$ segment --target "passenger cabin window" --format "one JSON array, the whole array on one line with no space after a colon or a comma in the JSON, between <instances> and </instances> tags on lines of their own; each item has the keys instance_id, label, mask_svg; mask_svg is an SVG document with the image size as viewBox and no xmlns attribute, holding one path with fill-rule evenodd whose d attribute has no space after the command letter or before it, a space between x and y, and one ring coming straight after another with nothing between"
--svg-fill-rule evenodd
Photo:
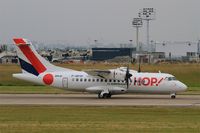
<instances>
[{"instance_id":1,"label":"passenger cabin window","mask_svg":"<svg viewBox=\"0 0 200 133\"><path fill-rule=\"evenodd\" d=\"M96 79L97 82L99 82L99 79Z\"/></svg>"},{"instance_id":2,"label":"passenger cabin window","mask_svg":"<svg viewBox=\"0 0 200 133\"><path fill-rule=\"evenodd\" d=\"M112 82L111 78L109 81L110 82Z\"/></svg>"},{"instance_id":3,"label":"passenger cabin window","mask_svg":"<svg viewBox=\"0 0 200 133\"><path fill-rule=\"evenodd\" d=\"M107 79L105 79L105 82L107 82Z\"/></svg>"},{"instance_id":4,"label":"passenger cabin window","mask_svg":"<svg viewBox=\"0 0 200 133\"><path fill-rule=\"evenodd\" d=\"M77 83L79 80L77 77L76 79Z\"/></svg>"},{"instance_id":5,"label":"passenger cabin window","mask_svg":"<svg viewBox=\"0 0 200 133\"><path fill-rule=\"evenodd\" d=\"M88 82L92 81L90 80L92 79L88 79Z\"/></svg>"},{"instance_id":6,"label":"passenger cabin window","mask_svg":"<svg viewBox=\"0 0 200 133\"><path fill-rule=\"evenodd\" d=\"M95 79L92 79L93 82L95 82Z\"/></svg>"},{"instance_id":7,"label":"passenger cabin window","mask_svg":"<svg viewBox=\"0 0 200 133\"><path fill-rule=\"evenodd\" d=\"M88 81L86 80L88 79L84 79L84 82Z\"/></svg>"},{"instance_id":8,"label":"passenger cabin window","mask_svg":"<svg viewBox=\"0 0 200 133\"><path fill-rule=\"evenodd\" d=\"M101 79L101 82L103 82L103 79Z\"/></svg>"},{"instance_id":9,"label":"passenger cabin window","mask_svg":"<svg viewBox=\"0 0 200 133\"><path fill-rule=\"evenodd\" d=\"M81 82L84 80L81 78L80 81Z\"/></svg>"}]
</instances>

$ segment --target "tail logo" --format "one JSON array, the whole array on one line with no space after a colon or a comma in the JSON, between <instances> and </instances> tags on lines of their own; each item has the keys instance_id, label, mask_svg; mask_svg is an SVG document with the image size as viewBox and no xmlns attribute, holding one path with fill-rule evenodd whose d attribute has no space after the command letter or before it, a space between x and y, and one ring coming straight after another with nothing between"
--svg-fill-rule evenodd
<instances>
[{"instance_id":1,"label":"tail logo","mask_svg":"<svg viewBox=\"0 0 200 133\"><path fill-rule=\"evenodd\" d=\"M13 39L15 43L21 51L22 53L19 57L21 67L26 71L37 76L41 73L45 72L47 69L40 59L39 60L39 56L38 54L32 46L30 42L28 40L21 38L15 38ZM27 62L23 59L27 58L29 62Z\"/></svg>"}]
</instances>

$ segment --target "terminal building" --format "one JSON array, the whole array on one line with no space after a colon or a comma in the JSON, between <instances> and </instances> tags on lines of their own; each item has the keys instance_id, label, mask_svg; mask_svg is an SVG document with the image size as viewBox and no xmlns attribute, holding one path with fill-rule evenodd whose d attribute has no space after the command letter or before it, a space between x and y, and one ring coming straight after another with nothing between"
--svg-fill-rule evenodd
<instances>
[{"instance_id":1,"label":"terminal building","mask_svg":"<svg viewBox=\"0 0 200 133\"><path fill-rule=\"evenodd\" d=\"M131 57L133 55L131 54L136 52L136 48L92 48L92 60L100 61L105 60L111 59L116 57L119 56L127 56Z\"/></svg>"}]
</instances>

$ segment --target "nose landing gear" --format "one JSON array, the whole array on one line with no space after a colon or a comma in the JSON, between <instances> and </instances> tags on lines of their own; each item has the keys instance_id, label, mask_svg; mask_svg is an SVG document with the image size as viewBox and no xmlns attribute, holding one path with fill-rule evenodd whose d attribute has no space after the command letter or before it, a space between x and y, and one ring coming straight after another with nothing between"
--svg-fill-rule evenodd
<instances>
[{"instance_id":1,"label":"nose landing gear","mask_svg":"<svg viewBox=\"0 0 200 133\"><path fill-rule=\"evenodd\" d=\"M173 94L170 94L171 99L175 99L176 97L176 93L171 93Z\"/></svg>"}]
</instances>

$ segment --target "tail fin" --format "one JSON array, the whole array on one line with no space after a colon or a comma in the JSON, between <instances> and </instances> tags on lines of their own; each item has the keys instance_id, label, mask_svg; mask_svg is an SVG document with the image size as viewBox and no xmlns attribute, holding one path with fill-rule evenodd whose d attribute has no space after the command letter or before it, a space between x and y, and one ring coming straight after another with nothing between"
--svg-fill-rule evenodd
<instances>
[{"instance_id":1,"label":"tail fin","mask_svg":"<svg viewBox=\"0 0 200 133\"><path fill-rule=\"evenodd\" d=\"M15 38L13 39L17 47L17 54L19 58L19 60L22 70L23 73L30 73L36 76L37 76L41 73L42 73L49 70L48 69L52 68L53 65L52 65L47 61L39 55L32 45L31 42L26 39L20 38Z\"/></svg>"}]
</instances>

